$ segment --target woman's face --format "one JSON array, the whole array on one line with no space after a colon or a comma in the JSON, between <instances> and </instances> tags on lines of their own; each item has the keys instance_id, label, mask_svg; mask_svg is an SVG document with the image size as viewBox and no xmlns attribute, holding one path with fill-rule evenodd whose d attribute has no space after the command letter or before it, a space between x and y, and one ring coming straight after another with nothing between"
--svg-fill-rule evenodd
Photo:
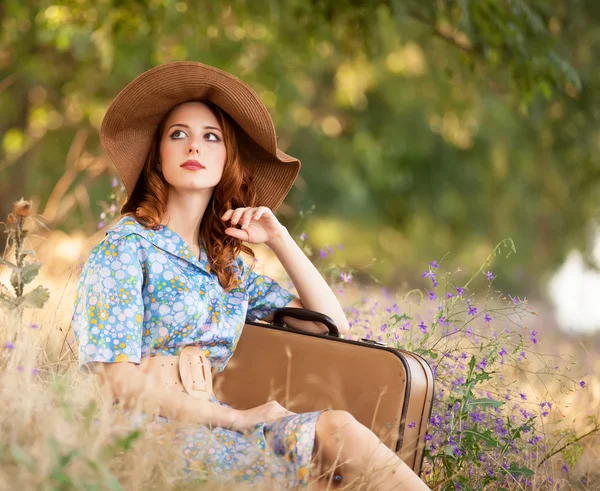
<instances>
[{"instance_id":1,"label":"woman's face","mask_svg":"<svg viewBox=\"0 0 600 491\"><path fill-rule=\"evenodd\" d=\"M226 158L226 149L223 139L223 134L215 116L207 106L200 102L186 102L176 107L166 120L160 143L160 156L162 172L165 179L170 185L179 190L189 190L212 189L218 184L222 176ZM199 169L181 167L189 160L196 160L205 168Z\"/></svg>"}]
</instances>

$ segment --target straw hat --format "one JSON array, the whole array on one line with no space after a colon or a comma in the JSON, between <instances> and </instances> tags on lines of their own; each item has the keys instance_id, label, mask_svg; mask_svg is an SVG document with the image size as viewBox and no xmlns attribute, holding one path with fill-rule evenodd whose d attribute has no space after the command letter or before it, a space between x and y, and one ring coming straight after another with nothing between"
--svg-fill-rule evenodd
<instances>
[{"instance_id":1,"label":"straw hat","mask_svg":"<svg viewBox=\"0 0 600 491\"><path fill-rule=\"evenodd\" d=\"M128 206L146 160L160 120L172 107L190 100L204 99L214 103L231 116L241 129L237 135L242 163L251 168L257 194L257 206L266 206L274 210L282 203L299 173L300 161L286 154L277 148L276 134L272 120L266 108L252 88L233 75L208 65L191 61L180 61L160 65L141 74L120 91L109 107L102 122L100 133L101 145L114 164L127 192L127 199L120 212L133 211Z\"/></svg>"}]
</instances>

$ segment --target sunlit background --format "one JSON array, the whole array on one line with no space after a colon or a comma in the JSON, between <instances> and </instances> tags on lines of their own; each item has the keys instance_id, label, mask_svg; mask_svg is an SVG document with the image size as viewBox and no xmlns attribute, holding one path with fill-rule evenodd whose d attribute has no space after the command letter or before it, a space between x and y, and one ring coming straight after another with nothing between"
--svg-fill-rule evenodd
<instances>
[{"instance_id":1,"label":"sunlit background","mask_svg":"<svg viewBox=\"0 0 600 491\"><path fill-rule=\"evenodd\" d=\"M299 234L305 232L315 251L342 244L336 259L353 271L355 281L377 281L396 289L418 286L419 272L430 260L445 257L447 268L477 269L500 240L511 238L517 254L495 258L496 285L505 292L528 298L553 312L554 324L569 333L595 333L600 325L600 317L594 301L600 293L598 240L594 238L597 223L599 151L596 60L598 6L592 2L555 2L550 9L541 2L524 17L508 11L493 15L475 7L469 18L450 3L390 2L268 2L261 6L244 2L219 3L157 0L145 4L77 1L7 1L0 7L0 104L0 216L6 216L14 201L22 196L33 199L46 227L71 234L78 230L88 235L110 225L124 195L112 186L116 172L98 144L98 131L107 105L123 86L153 65L176 60L198 60L232 72L253 86L274 117L280 147L303 161L301 175L279 214L282 222Z\"/></svg>"}]
</instances>

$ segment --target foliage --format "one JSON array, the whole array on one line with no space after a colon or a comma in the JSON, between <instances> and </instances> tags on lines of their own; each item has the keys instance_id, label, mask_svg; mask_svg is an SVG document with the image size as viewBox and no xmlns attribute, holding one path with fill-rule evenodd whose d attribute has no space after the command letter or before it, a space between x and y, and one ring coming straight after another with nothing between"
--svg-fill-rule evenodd
<instances>
[{"instance_id":1,"label":"foliage","mask_svg":"<svg viewBox=\"0 0 600 491\"><path fill-rule=\"evenodd\" d=\"M453 249L456 260L475 269L482 259L477 254L509 233L521 246L521 253L504 264L503 286L535 292L544 274L558 265L572 248L586 249L589 227L596 219L598 206L597 106L594 95L598 85L593 59L600 45L596 34L600 8L590 0L548 2L518 0L446 1L386 0L231 2L156 0L151 2L5 1L0 8L0 103L5 111L0 126L0 195L11 196L17 189L34 196L48 226L70 230L92 222L115 174L98 145L98 128L109 102L128 81L158 63L185 59L202 61L233 72L255 88L275 118L280 147L303 160L301 177L280 213L290 227L298 218L294 211L316 203L316 217L344 222L346 254L355 267L362 263L364 254L391 259L373 265L373 273L388 280L413 270L415 264ZM352 234L359 226L369 233Z\"/></svg>"}]
</instances>

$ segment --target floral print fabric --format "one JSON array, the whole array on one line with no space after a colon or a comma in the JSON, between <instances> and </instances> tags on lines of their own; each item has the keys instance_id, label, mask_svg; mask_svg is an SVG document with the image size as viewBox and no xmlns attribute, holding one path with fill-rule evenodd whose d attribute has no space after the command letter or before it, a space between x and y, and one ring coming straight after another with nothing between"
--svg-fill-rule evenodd
<instances>
[{"instance_id":1,"label":"floral print fabric","mask_svg":"<svg viewBox=\"0 0 600 491\"><path fill-rule=\"evenodd\" d=\"M251 271L239 256L235 264L242 279L239 286L229 292L225 292L210 267L206 253L202 247L200 257L196 257L181 237L163 224L156 230L146 229L131 216L123 216L107 233L105 238L92 250L79 278L72 318L72 324L78 345L79 365L84 370L93 369L93 363L131 362L139 364L142 358L151 356L176 355L187 345L199 345L218 373L223 370L234 352L246 320L256 320L289 303L295 297L271 278ZM305 484L314 444L316 422L322 411L294 415L269 423L262 423L246 434L223 428L191 427L177 429L175 440L181 446L182 470L191 477L200 464L225 479L259 482L266 477L281 479L293 487ZM169 423L167 419L160 417L152 422L153 431L163 439ZM213 397L216 404L227 405Z\"/></svg>"}]
</instances>

